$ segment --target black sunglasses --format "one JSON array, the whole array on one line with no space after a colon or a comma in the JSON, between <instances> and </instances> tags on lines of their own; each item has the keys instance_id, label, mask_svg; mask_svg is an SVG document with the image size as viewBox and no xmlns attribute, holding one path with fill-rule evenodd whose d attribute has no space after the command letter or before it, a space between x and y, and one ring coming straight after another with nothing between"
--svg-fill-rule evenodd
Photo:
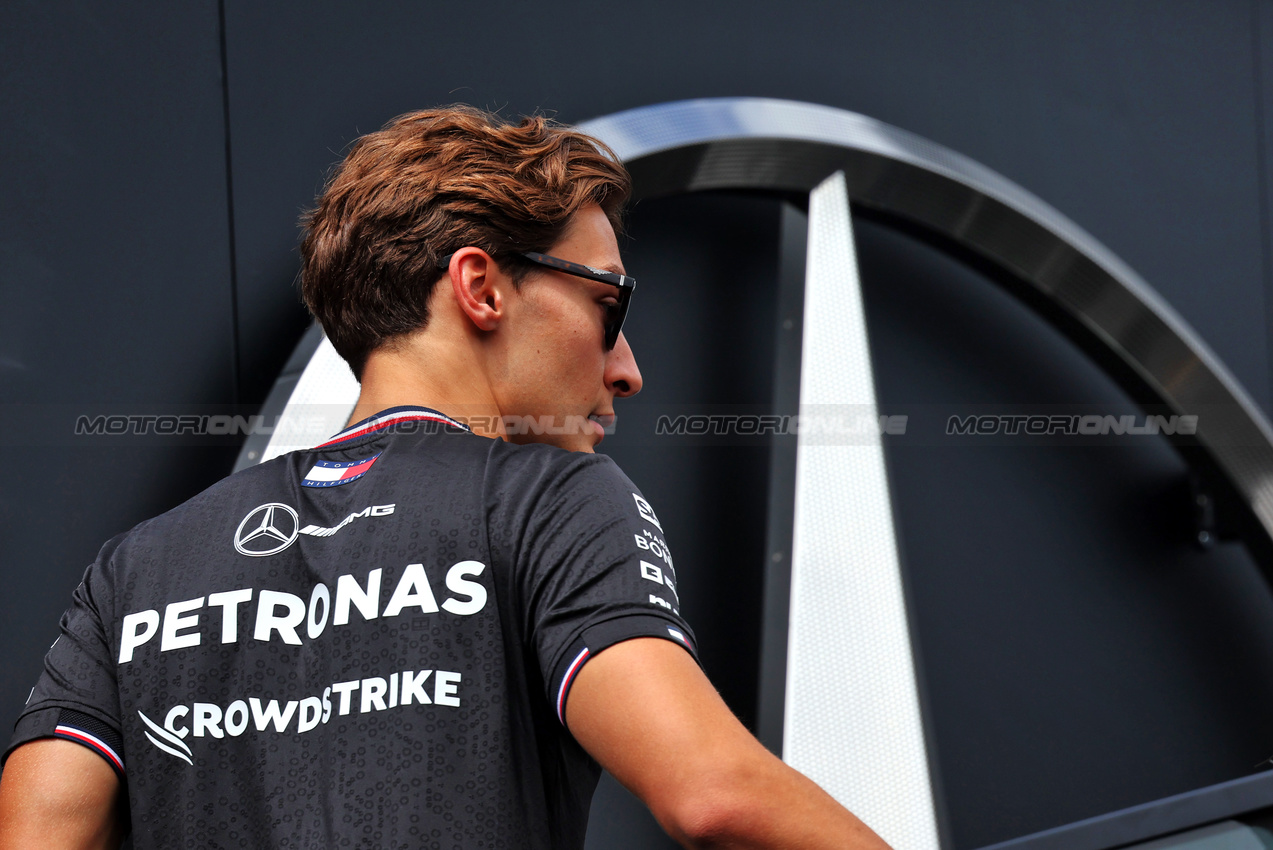
<instances>
[{"instance_id":1,"label":"black sunglasses","mask_svg":"<svg viewBox=\"0 0 1273 850\"><path fill-rule=\"evenodd\" d=\"M635 278L629 276L603 270L536 252L525 252L519 255L532 263L580 277L614 286L619 290L616 304L607 308L608 317L604 326L604 344L607 351L613 349L616 344L626 316L636 284ZM451 256L447 256L440 263L441 268L449 267Z\"/></svg>"}]
</instances>

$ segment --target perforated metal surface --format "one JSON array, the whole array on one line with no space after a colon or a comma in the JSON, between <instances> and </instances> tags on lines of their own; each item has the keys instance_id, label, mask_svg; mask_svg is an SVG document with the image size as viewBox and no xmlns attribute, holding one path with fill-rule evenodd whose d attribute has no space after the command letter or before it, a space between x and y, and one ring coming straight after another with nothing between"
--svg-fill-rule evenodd
<instances>
[{"instance_id":1,"label":"perforated metal surface","mask_svg":"<svg viewBox=\"0 0 1273 850\"><path fill-rule=\"evenodd\" d=\"M882 446L878 436L855 438L857 445L822 445L802 438L797 453L795 516L783 756L785 760L809 776L896 847L912 850L937 850L939 843ZM810 193L809 228L801 386L801 413L845 405L874 414L875 394L844 175L838 172Z\"/></svg>"}]
</instances>

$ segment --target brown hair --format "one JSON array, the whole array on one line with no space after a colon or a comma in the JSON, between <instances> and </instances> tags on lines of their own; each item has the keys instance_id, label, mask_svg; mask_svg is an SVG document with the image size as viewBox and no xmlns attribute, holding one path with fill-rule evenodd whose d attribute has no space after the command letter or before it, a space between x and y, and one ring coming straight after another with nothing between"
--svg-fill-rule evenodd
<instances>
[{"instance_id":1,"label":"brown hair","mask_svg":"<svg viewBox=\"0 0 1273 850\"><path fill-rule=\"evenodd\" d=\"M521 251L546 251L559 239L573 213L592 202L600 205L618 234L621 230L621 209L631 189L628 174L608 146L582 133L535 115L515 125L491 113L462 105L408 113L358 140L330 178L314 209L303 217L301 289L304 301L359 380L369 354L388 339L423 328L429 319L427 303L441 274L440 261L462 247L477 246L497 258L519 284L529 265L519 262Z\"/></svg>"}]
</instances>

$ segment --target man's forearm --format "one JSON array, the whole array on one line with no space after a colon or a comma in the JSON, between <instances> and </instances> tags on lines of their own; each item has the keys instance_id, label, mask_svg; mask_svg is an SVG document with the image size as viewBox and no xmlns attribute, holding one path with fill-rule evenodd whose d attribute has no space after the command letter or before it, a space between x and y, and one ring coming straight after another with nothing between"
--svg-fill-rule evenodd
<instances>
[{"instance_id":1,"label":"man's forearm","mask_svg":"<svg viewBox=\"0 0 1273 850\"><path fill-rule=\"evenodd\" d=\"M686 848L822 848L840 850L888 850L888 845L874 832L815 783L768 752L744 730L740 730L747 738L716 754L711 768L695 767L699 780L678 798L658 798L655 814L666 830Z\"/></svg>"},{"instance_id":2,"label":"man's forearm","mask_svg":"<svg viewBox=\"0 0 1273 850\"><path fill-rule=\"evenodd\" d=\"M864 850L887 850L888 845L865 824L813 782L766 752L752 755L752 766L735 771L733 777L722 782L715 800L704 804L697 814L689 810L680 816L687 829L678 838L686 847L697 848L860 848Z\"/></svg>"},{"instance_id":3,"label":"man's forearm","mask_svg":"<svg viewBox=\"0 0 1273 850\"><path fill-rule=\"evenodd\" d=\"M811 781L768 752L732 714L690 656L670 641L647 637L621 643L598 654L580 671L566 705L568 727L586 750L647 805L666 831L686 847L801 848L887 850L887 845L862 822Z\"/></svg>"}]
</instances>

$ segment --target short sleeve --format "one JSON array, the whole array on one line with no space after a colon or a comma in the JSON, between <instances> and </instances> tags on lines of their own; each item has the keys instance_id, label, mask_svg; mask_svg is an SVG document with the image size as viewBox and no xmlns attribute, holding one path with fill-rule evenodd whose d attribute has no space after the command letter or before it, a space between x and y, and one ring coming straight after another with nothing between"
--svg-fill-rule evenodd
<instances>
[{"instance_id":1,"label":"short sleeve","mask_svg":"<svg viewBox=\"0 0 1273 850\"><path fill-rule=\"evenodd\" d=\"M95 564L89 567L73 595L71 607L61 617L60 633L46 654L43 673L38 679L16 724L14 733L4 754L5 759L20 745L42 738L60 738L76 742L97 752L123 777L124 763L118 695L107 624L113 596L108 561L114 547L109 543Z\"/></svg>"},{"instance_id":2,"label":"short sleeve","mask_svg":"<svg viewBox=\"0 0 1273 850\"><path fill-rule=\"evenodd\" d=\"M563 462L558 452L557 463L547 463L511 497L522 505L522 521L515 524L518 579L526 609L526 630L544 674L546 695L563 725L565 704L575 677L589 659L614 644L637 637L656 637L677 643L697 659L694 635L681 615L675 567L662 525L653 507L609 457L576 453Z\"/></svg>"}]
</instances>

